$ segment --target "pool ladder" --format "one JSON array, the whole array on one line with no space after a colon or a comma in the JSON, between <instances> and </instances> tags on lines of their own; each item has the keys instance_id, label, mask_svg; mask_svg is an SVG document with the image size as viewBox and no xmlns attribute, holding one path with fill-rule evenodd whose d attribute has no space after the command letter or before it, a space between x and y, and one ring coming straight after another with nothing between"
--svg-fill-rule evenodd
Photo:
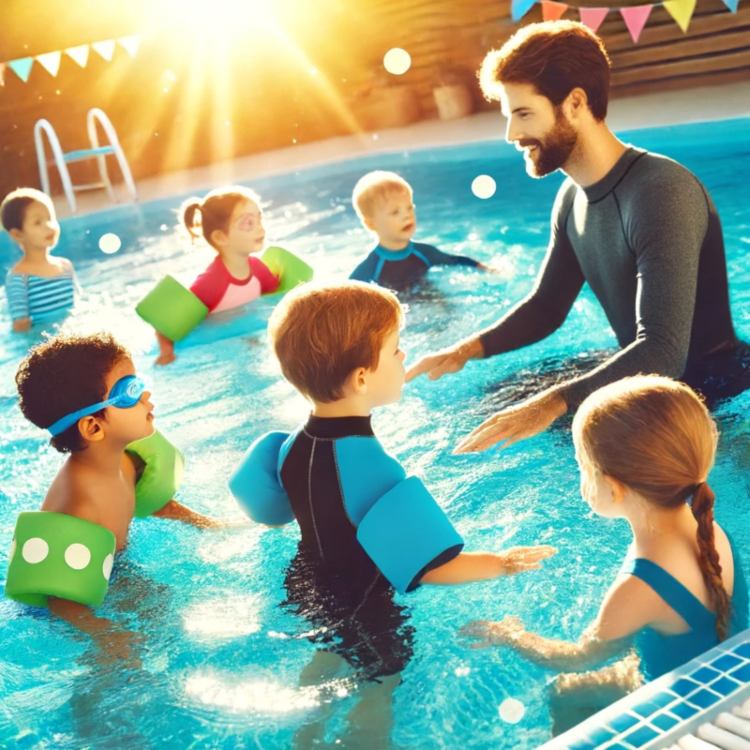
<instances>
[{"instance_id":1,"label":"pool ladder","mask_svg":"<svg viewBox=\"0 0 750 750\"><path fill-rule=\"evenodd\" d=\"M77 207L75 192L105 188L111 200L117 202L107 168L106 157L113 154L116 158L126 186L133 200L137 199L136 188L129 166L112 123L103 110L99 108L91 108L87 114L87 130L91 148L64 152L53 126L46 118L39 119L34 125L34 139L42 191L51 196L49 173L49 166L55 166L59 173L63 189L72 213L76 213ZM100 178L100 182L73 184L67 164L96 158ZM100 146L97 126L97 122L101 127L108 141L107 145ZM47 158L44 140L46 135L52 154L52 159Z\"/></svg>"}]
</instances>

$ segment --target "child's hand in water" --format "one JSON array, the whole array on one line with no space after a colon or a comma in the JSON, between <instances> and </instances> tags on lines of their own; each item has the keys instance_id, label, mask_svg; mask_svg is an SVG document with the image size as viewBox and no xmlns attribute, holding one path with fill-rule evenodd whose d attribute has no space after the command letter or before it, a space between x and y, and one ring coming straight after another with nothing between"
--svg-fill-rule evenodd
<instances>
[{"instance_id":1,"label":"child's hand in water","mask_svg":"<svg viewBox=\"0 0 750 750\"><path fill-rule=\"evenodd\" d=\"M539 569L541 561L557 553L557 548L543 544L538 546L518 547L514 547L499 553L499 556L503 558L504 573L507 575L523 572L530 570Z\"/></svg>"},{"instance_id":2,"label":"child's hand in water","mask_svg":"<svg viewBox=\"0 0 750 750\"><path fill-rule=\"evenodd\" d=\"M502 644L511 644L519 640L525 631L523 623L517 616L507 616L499 621L478 620L469 622L460 629L459 635L468 639L475 639L475 642L467 644L471 648L477 649Z\"/></svg>"},{"instance_id":3,"label":"child's hand in water","mask_svg":"<svg viewBox=\"0 0 750 750\"><path fill-rule=\"evenodd\" d=\"M137 669L141 667L140 653L144 639L141 634L126 630L110 629L97 635L96 640L100 650L99 662L105 665L115 664Z\"/></svg>"},{"instance_id":4,"label":"child's hand in water","mask_svg":"<svg viewBox=\"0 0 750 750\"><path fill-rule=\"evenodd\" d=\"M157 365L163 366L171 363L176 360L176 356L173 352L161 353L155 360L154 363Z\"/></svg>"},{"instance_id":5,"label":"child's hand in water","mask_svg":"<svg viewBox=\"0 0 750 750\"><path fill-rule=\"evenodd\" d=\"M479 269L506 279L511 279L514 275L515 269L513 263L507 258L500 256L494 258L488 263L479 263L478 266Z\"/></svg>"}]
</instances>

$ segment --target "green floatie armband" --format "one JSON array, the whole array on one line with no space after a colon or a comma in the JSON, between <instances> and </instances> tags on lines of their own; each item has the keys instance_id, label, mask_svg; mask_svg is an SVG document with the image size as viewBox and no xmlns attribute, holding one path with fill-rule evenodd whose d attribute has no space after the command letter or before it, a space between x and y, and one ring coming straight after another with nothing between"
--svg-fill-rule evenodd
<instances>
[{"instance_id":1,"label":"green floatie armband","mask_svg":"<svg viewBox=\"0 0 750 750\"><path fill-rule=\"evenodd\" d=\"M136 306L137 314L167 338L174 342L180 341L202 322L208 314L209 310L199 298L170 275L166 275Z\"/></svg>"},{"instance_id":2,"label":"green floatie armband","mask_svg":"<svg viewBox=\"0 0 750 750\"><path fill-rule=\"evenodd\" d=\"M136 499L135 516L146 517L156 512L172 499L181 482L184 464L183 455L160 432L155 431L152 435L129 444L125 450L138 457L144 464L142 473L136 484L135 491Z\"/></svg>"},{"instance_id":3,"label":"green floatie armband","mask_svg":"<svg viewBox=\"0 0 750 750\"><path fill-rule=\"evenodd\" d=\"M103 526L63 513L40 511L21 513L18 517L14 536L11 547L5 593L10 598L28 605L46 607L49 595L91 606L99 606L105 597L114 560L116 542L114 534Z\"/></svg>"},{"instance_id":4,"label":"green floatie armband","mask_svg":"<svg viewBox=\"0 0 750 750\"><path fill-rule=\"evenodd\" d=\"M289 251L277 246L273 246L266 249L261 258L262 262L276 275L280 277L279 287L273 293L284 293L304 282L310 281L313 276L313 269L303 260Z\"/></svg>"}]
</instances>

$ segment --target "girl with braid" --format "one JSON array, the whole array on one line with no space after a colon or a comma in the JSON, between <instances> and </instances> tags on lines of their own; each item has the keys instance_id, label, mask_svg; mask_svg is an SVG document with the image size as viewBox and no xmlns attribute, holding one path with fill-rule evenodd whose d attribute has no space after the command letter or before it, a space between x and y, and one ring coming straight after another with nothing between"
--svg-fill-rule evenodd
<instances>
[{"instance_id":1,"label":"girl with braid","mask_svg":"<svg viewBox=\"0 0 750 750\"><path fill-rule=\"evenodd\" d=\"M509 645L536 662L554 669L581 670L630 649L628 658L596 674L598 687L613 687L612 698L686 662L747 625L747 586L728 536L714 520L714 495L707 478L714 462L718 431L703 402L688 386L665 377L650 375L625 378L593 392L580 406L573 423L573 436L581 477L581 493L594 512L607 518L624 518L630 525L634 537L620 572L608 590L596 618L575 644L528 633L518 617L508 616L497 622L477 621L464 626L463 635L478 640L471 646L479 648L497 644ZM586 675L565 675L558 679L558 690L580 688Z\"/></svg>"}]
</instances>

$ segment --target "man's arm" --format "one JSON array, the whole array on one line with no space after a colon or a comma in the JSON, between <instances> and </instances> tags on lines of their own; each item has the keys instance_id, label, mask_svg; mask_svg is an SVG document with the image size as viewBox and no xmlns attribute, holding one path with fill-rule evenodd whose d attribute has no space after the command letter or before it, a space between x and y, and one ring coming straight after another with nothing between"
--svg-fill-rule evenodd
<instances>
[{"instance_id":1,"label":"man's arm","mask_svg":"<svg viewBox=\"0 0 750 750\"><path fill-rule=\"evenodd\" d=\"M565 232L565 223L572 204L575 187L566 183L559 191L552 213L550 242L546 256L532 292L494 325L480 333L469 337L442 351L424 356L407 370L406 377L407 382L425 372L432 381L445 374L460 371L468 360L488 357L528 345L542 339L558 328L564 321L583 284L583 274Z\"/></svg>"},{"instance_id":2,"label":"man's arm","mask_svg":"<svg viewBox=\"0 0 750 750\"><path fill-rule=\"evenodd\" d=\"M528 296L502 317L497 323L479 334L485 358L529 345L545 338L563 324L584 283L584 276L566 233L565 225L572 206L575 190L574 184L566 182L558 193L552 213L550 239L547 252L533 289Z\"/></svg>"}]
</instances>

